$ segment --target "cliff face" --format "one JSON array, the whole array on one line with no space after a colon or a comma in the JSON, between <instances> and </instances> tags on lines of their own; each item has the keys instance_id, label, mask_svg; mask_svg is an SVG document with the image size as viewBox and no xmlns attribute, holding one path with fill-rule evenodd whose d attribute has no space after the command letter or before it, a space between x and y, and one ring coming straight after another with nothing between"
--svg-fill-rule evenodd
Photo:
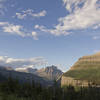
<instances>
[{"instance_id":1,"label":"cliff face","mask_svg":"<svg viewBox=\"0 0 100 100\"><path fill-rule=\"evenodd\" d=\"M82 57L72 66L70 70L63 74L61 81L61 85L63 86L64 85L70 85L68 84L75 85L81 85L81 84L85 86L88 85L88 82L99 84L100 84L100 53L96 53L96 54L88 56L84 56Z\"/></svg>"},{"instance_id":2,"label":"cliff face","mask_svg":"<svg viewBox=\"0 0 100 100\"><path fill-rule=\"evenodd\" d=\"M67 85L78 86L88 86L89 82L88 84L88 81L84 80L85 81L81 80L75 80L74 78L70 77L68 77L62 76L61 81L61 85L62 87Z\"/></svg>"}]
</instances>

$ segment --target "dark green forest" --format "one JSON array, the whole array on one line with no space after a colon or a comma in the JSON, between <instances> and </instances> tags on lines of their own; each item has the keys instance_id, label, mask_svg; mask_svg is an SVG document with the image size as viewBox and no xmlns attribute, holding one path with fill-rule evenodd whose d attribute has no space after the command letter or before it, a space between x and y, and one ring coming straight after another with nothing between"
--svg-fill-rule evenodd
<instances>
[{"instance_id":1,"label":"dark green forest","mask_svg":"<svg viewBox=\"0 0 100 100\"><path fill-rule=\"evenodd\" d=\"M6 81L2 81L0 84L0 100L100 100L100 87L94 86L89 85L88 87L80 87L66 86L62 88L58 85L56 81L54 82L53 86L46 87L42 86L38 83L35 83L33 80L32 83L21 83L16 79L17 80L13 80L10 76Z\"/></svg>"}]
</instances>

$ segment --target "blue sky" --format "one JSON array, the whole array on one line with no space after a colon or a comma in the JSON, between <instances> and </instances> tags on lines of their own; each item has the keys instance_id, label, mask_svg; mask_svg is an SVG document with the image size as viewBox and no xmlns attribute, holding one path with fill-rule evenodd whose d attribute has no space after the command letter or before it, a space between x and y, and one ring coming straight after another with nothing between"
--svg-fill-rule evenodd
<instances>
[{"instance_id":1,"label":"blue sky","mask_svg":"<svg viewBox=\"0 0 100 100\"><path fill-rule=\"evenodd\" d=\"M33 67L38 67L42 66L43 67L47 65L58 65L58 67L64 71L68 70L78 59L80 57L85 55L92 54L100 50L100 45L99 47L100 39L100 4L99 0L46 0L42 0L44 1L38 0L0 0L0 64L2 65L11 66L18 67L22 66L23 67L21 68L30 66ZM20 63L20 66L18 65L17 64Z\"/></svg>"}]
</instances>

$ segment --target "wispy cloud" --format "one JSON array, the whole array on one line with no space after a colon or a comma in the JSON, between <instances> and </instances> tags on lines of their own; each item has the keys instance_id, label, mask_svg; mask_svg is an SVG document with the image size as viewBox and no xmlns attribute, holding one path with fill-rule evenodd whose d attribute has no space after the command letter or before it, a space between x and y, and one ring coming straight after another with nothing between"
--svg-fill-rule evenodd
<instances>
[{"instance_id":1,"label":"wispy cloud","mask_svg":"<svg viewBox=\"0 0 100 100\"><path fill-rule=\"evenodd\" d=\"M25 68L30 67L28 68L32 67L31 68L42 66L48 63L47 60L42 57L37 57L26 59L18 59L12 58L5 56L0 56L0 65L3 66L9 66L15 68Z\"/></svg>"},{"instance_id":2,"label":"wispy cloud","mask_svg":"<svg viewBox=\"0 0 100 100\"><path fill-rule=\"evenodd\" d=\"M30 32L27 32L25 28L23 26L19 25L11 24L8 22L0 22L0 26L3 32L4 32L14 35L18 35L22 37L32 37L36 40L38 40L37 34L38 33L34 31Z\"/></svg>"},{"instance_id":3,"label":"wispy cloud","mask_svg":"<svg viewBox=\"0 0 100 100\"><path fill-rule=\"evenodd\" d=\"M25 19L27 17L38 18L46 16L46 13L48 13L44 10L40 12L36 13L33 11L35 10L29 9L19 12L17 12L15 17L17 17L19 19Z\"/></svg>"},{"instance_id":4,"label":"wispy cloud","mask_svg":"<svg viewBox=\"0 0 100 100\"><path fill-rule=\"evenodd\" d=\"M23 32L21 30L23 27L19 25L15 25L11 24L12 25L5 26L3 27L3 31L8 33L15 34L19 35L23 37L27 35Z\"/></svg>"},{"instance_id":5,"label":"wispy cloud","mask_svg":"<svg viewBox=\"0 0 100 100\"><path fill-rule=\"evenodd\" d=\"M99 0L63 0L63 2L67 11L70 13L68 14L64 17L62 17L58 19L59 23L56 25L55 25L53 29L48 29L44 26L40 26L38 25L37 29L40 29L41 31L48 32L55 35L66 35L70 34L69 31L73 30L77 30L90 28L94 29L94 28L96 29L100 27L100 2Z\"/></svg>"},{"instance_id":6,"label":"wispy cloud","mask_svg":"<svg viewBox=\"0 0 100 100\"><path fill-rule=\"evenodd\" d=\"M67 35L71 33L64 31L66 30L56 29L48 29L44 26L36 25L33 27L36 29L38 29L44 32L50 33L56 36L58 36L62 34L63 35Z\"/></svg>"}]
</instances>

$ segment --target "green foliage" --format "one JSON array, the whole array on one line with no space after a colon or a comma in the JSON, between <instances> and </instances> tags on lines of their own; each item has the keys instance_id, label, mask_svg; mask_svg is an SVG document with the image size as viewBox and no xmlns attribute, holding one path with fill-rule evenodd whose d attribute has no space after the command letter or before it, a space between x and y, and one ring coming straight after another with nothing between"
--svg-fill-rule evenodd
<instances>
[{"instance_id":1,"label":"green foliage","mask_svg":"<svg viewBox=\"0 0 100 100\"><path fill-rule=\"evenodd\" d=\"M89 69L83 69L75 70L71 70L64 74L64 76L69 77L71 77L75 79L82 80L93 81L97 83L98 84L100 84L100 69L91 69L87 68Z\"/></svg>"},{"instance_id":2,"label":"green foliage","mask_svg":"<svg viewBox=\"0 0 100 100\"><path fill-rule=\"evenodd\" d=\"M8 80L4 82L0 83L0 100L100 100L100 88L98 87L91 87L93 86L85 87L78 87L76 90L76 87L70 86L69 86L62 88L58 87L56 81L54 82L54 86L50 87L42 87L39 83L35 83L33 80L33 82L29 84L30 83L23 83L23 84L18 82L18 80L13 80L12 78L8 78Z\"/></svg>"},{"instance_id":3,"label":"green foliage","mask_svg":"<svg viewBox=\"0 0 100 100\"><path fill-rule=\"evenodd\" d=\"M73 66L73 69L68 71L69 72L64 73L64 76L69 77L71 77L75 79L82 80L92 81L96 83L96 84L100 84L100 62L95 62L97 61L92 62L86 61L82 61L80 62L79 62Z\"/></svg>"}]
</instances>

